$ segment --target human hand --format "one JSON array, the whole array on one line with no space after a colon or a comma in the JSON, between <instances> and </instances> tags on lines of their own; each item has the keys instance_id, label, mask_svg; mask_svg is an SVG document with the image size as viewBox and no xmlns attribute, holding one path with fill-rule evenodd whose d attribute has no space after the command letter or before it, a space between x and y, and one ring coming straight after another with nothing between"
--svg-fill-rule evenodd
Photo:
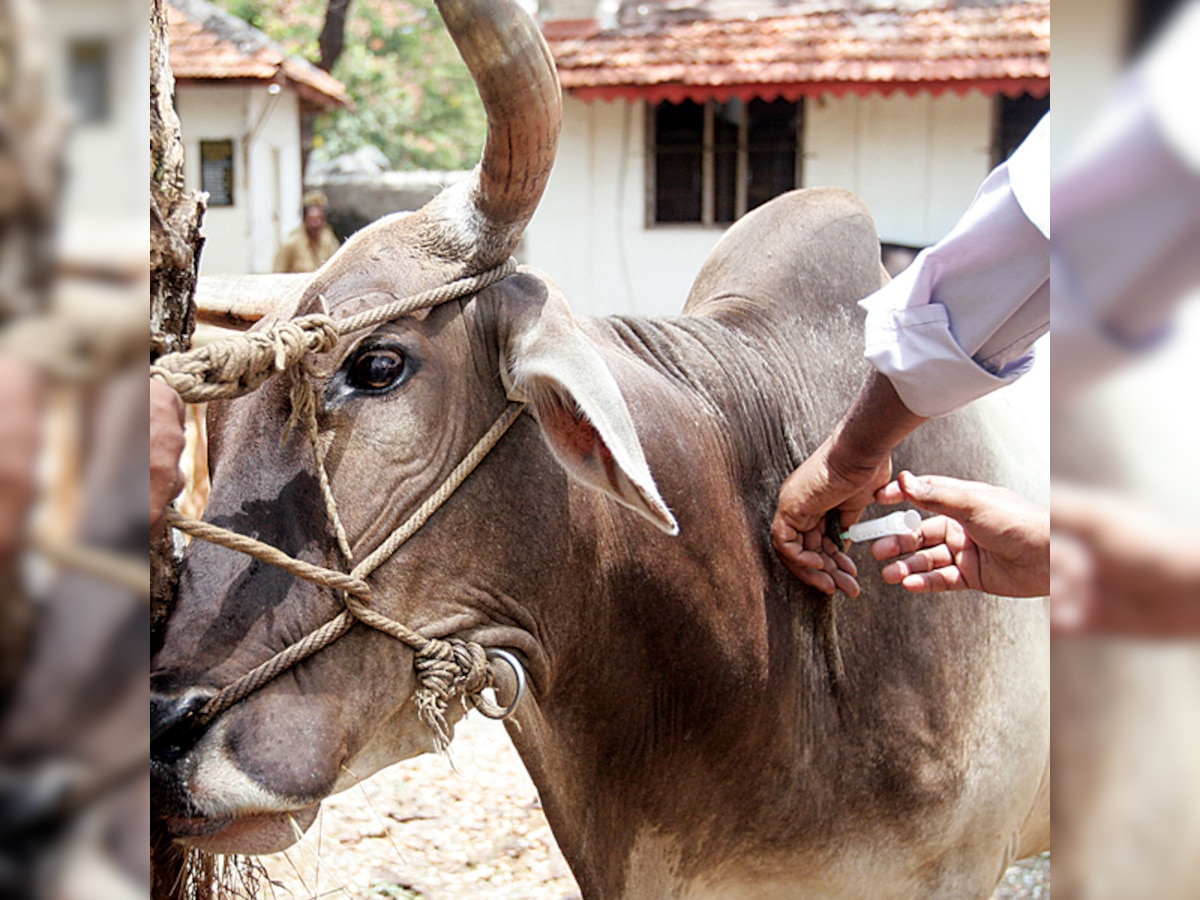
<instances>
[{"instance_id":1,"label":"human hand","mask_svg":"<svg viewBox=\"0 0 1200 900\"><path fill-rule=\"evenodd\" d=\"M784 564L801 581L830 595L840 589L852 598L860 593L855 564L824 531L825 516L829 510L838 510L843 529L857 521L863 509L874 501L875 489L889 480L891 472L890 454L881 461L856 458L839 444L835 435L828 439L786 479L780 490L771 531L773 545Z\"/></svg>"},{"instance_id":2,"label":"human hand","mask_svg":"<svg viewBox=\"0 0 1200 900\"><path fill-rule=\"evenodd\" d=\"M27 365L9 356L0 355L0 562L7 562L20 547L26 517L36 496L37 482L37 461L41 440L41 392L36 373Z\"/></svg>"},{"instance_id":3,"label":"human hand","mask_svg":"<svg viewBox=\"0 0 1200 900\"><path fill-rule=\"evenodd\" d=\"M876 503L889 505L907 501L920 508L940 514L923 521L918 532L881 538L872 544L872 555L879 560L893 560L881 570L884 581L917 593L972 589L1009 597L1034 597L1050 593L1050 513L1011 491L993 485L938 476L916 476L906 470L876 493Z\"/></svg>"},{"instance_id":4,"label":"human hand","mask_svg":"<svg viewBox=\"0 0 1200 900\"><path fill-rule=\"evenodd\" d=\"M150 527L152 532L161 527L165 508L181 491L186 481L179 465L185 444L184 403L174 390L160 381L152 378L150 384Z\"/></svg>"},{"instance_id":5,"label":"human hand","mask_svg":"<svg viewBox=\"0 0 1200 900\"><path fill-rule=\"evenodd\" d=\"M1188 524L1168 521L1161 512L1133 499L1112 492L1057 484L1051 490L1052 533L1051 548L1051 627L1054 635L1104 633L1146 637L1195 636L1200 633L1200 529Z\"/></svg>"}]
</instances>

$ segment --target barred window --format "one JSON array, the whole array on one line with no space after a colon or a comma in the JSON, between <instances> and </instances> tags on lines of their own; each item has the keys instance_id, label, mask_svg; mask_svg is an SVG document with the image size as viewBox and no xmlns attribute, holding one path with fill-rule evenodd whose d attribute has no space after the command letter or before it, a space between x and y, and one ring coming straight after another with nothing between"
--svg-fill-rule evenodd
<instances>
[{"instance_id":1,"label":"barred window","mask_svg":"<svg viewBox=\"0 0 1200 900\"><path fill-rule=\"evenodd\" d=\"M108 121L111 113L110 60L109 46L103 39L76 40L70 44L68 52L68 88L70 99L81 122L88 124L100 124Z\"/></svg>"},{"instance_id":2,"label":"barred window","mask_svg":"<svg viewBox=\"0 0 1200 900\"><path fill-rule=\"evenodd\" d=\"M1049 110L1050 106L1049 96L1036 98L1028 94L1022 94L1015 98L999 95L996 101L993 136L992 161L994 167L1007 160Z\"/></svg>"},{"instance_id":3,"label":"barred window","mask_svg":"<svg viewBox=\"0 0 1200 900\"><path fill-rule=\"evenodd\" d=\"M209 193L209 207L234 205L233 140L228 140L200 141L200 164L201 168L200 189Z\"/></svg>"},{"instance_id":4,"label":"barred window","mask_svg":"<svg viewBox=\"0 0 1200 900\"><path fill-rule=\"evenodd\" d=\"M648 126L648 223L653 224L690 223L725 226L770 199L801 185L802 104L781 100L769 102L757 99L745 101L663 103L650 108Z\"/></svg>"}]
</instances>

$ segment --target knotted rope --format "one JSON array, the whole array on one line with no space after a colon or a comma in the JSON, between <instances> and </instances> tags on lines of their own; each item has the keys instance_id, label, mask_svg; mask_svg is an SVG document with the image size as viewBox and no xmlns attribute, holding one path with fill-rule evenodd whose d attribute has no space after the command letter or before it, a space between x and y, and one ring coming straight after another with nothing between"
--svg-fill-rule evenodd
<instances>
[{"instance_id":1,"label":"knotted rope","mask_svg":"<svg viewBox=\"0 0 1200 900\"><path fill-rule=\"evenodd\" d=\"M305 316L215 343L195 351L163 356L150 371L178 391L187 403L232 398L251 392L277 372L292 372L293 421L303 421L313 450L327 512L345 562L354 568L348 573L308 563L265 543L169 509L165 515L170 525L192 536L256 558L314 584L343 592L344 610L321 627L248 672L210 698L190 720L202 727L279 675L340 638L358 621L411 647L417 679L416 703L419 717L433 731L436 747L443 751L451 741L445 713L453 697L469 698L484 715L496 717L504 712L481 693L493 683L484 647L461 639L429 639L370 606L371 589L366 579L395 553L463 483L515 422L524 405L512 403L429 497L369 555L356 565L329 480L319 437L316 399L309 376L308 354L331 351L340 336L390 321L415 311L475 293L516 271L515 260L493 269L338 321L322 315Z\"/></svg>"},{"instance_id":2,"label":"knotted rope","mask_svg":"<svg viewBox=\"0 0 1200 900\"><path fill-rule=\"evenodd\" d=\"M517 268L516 260L510 259L498 267L340 320L319 313L277 323L262 331L252 332L221 340L194 350L162 356L150 369L151 373L176 390L187 403L198 403L240 397L258 388L273 375L300 366L308 353L324 353L332 349L340 336L390 321L413 312L476 293L512 274Z\"/></svg>"}]
</instances>

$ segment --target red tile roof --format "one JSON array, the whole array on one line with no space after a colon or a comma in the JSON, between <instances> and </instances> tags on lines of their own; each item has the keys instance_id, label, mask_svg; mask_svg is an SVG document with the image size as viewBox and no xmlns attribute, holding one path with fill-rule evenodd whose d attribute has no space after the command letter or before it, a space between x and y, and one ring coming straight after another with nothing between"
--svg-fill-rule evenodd
<instances>
[{"instance_id":1,"label":"red tile roof","mask_svg":"<svg viewBox=\"0 0 1200 900\"><path fill-rule=\"evenodd\" d=\"M171 67L177 81L229 81L238 80L275 81L296 91L302 99L321 108L352 107L353 103L340 81L305 60L287 54L255 28L204 0L169 0L167 7Z\"/></svg>"},{"instance_id":2,"label":"red tile roof","mask_svg":"<svg viewBox=\"0 0 1200 900\"><path fill-rule=\"evenodd\" d=\"M584 99L644 98L651 101L740 97L788 98L819 94L966 91L973 88L1013 96L1026 92L1043 97L1050 89L1050 5L1047 1L972 6L951 0L936 8L882 9L878 8L830 9L842 4L826 3L818 12L753 16L743 9L739 17L705 17L703 2L690 10L699 17L683 21L664 4L646 0L634 9L622 10L622 26L603 31L595 20L546 22L543 29L557 63L563 88Z\"/></svg>"}]
</instances>

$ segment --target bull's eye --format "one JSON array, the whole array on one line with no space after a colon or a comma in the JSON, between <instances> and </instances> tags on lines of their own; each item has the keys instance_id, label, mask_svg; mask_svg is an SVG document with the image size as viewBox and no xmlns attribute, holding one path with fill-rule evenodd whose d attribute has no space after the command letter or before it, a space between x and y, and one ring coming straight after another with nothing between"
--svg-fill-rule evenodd
<instances>
[{"instance_id":1,"label":"bull's eye","mask_svg":"<svg viewBox=\"0 0 1200 900\"><path fill-rule=\"evenodd\" d=\"M371 337L352 352L330 379L324 394L324 408L328 412L364 396L381 396L399 388L412 379L421 369L421 359L398 341L385 334Z\"/></svg>"},{"instance_id":2,"label":"bull's eye","mask_svg":"<svg viewBox=\"0 0 1200 900\"><path fill-rule=\"evenodd\" d=\"M363 351L353 360L348 372L348 384L355 389L369 391L382 391L396 386L406 375L406 362L404 354L398 350L389 348L371 348Z\"/></svg>"}]
</instances>

